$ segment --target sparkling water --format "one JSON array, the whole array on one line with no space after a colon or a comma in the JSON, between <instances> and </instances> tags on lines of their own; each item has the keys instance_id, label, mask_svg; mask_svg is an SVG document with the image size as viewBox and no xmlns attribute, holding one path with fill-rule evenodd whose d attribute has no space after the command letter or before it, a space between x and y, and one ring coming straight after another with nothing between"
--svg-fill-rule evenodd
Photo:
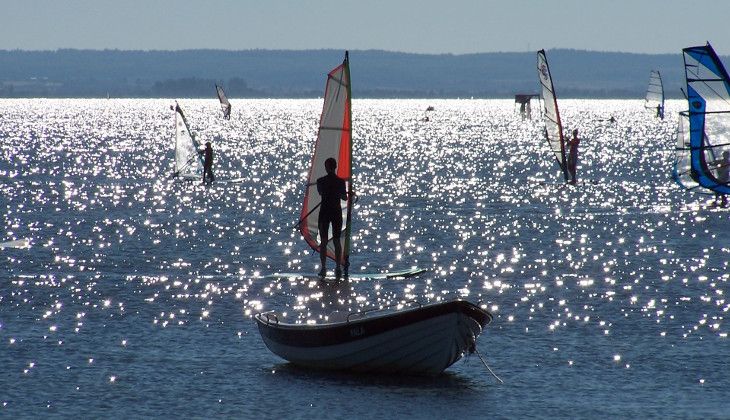
<instances>
[{"instance_id":1,"label":"sparkling water","mask_svg":"<svg viewBox=\"0 0 730 420\"><path fill-rule=\"evenodd\" d=\"M687 103L669 101L664 122L637 101L560 100L565 132L580 129L579 185L567 187L544 137L537 103L533 103L533 119L522 119L512 100L353 100L353 170L358 201L354 209L351 273L374 273L419 267L429 271L413 279L353 280L335 285L300 279L267 278L275 272L317 273L319 260L295 230L322 104L321 100L234 100L231 121L223 120L217 100L179 100L200 142L213 141L217 182L210 185L172 180L174 119L170 100L33 100L0 100L0 416L325 418L478 417L727 417L730 349L727 336L730 212L710 205L712 196L682 192L670 179L677 114ZM275 309L290 322L316 322L334 310L346 311L413 300L428 302L455 298L478 302L496 316L476 342L480 353L505 383L496 383L476 356L465 358L434 379L314 372L293 367L266 350L251 315Z\"/></svg>"}]
</instances>

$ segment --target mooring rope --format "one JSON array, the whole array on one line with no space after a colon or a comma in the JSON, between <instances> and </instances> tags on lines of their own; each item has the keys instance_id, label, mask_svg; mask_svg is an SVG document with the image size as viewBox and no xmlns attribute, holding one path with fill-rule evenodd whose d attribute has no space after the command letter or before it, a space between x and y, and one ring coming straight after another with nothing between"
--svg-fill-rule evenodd
<instances>
[{"instance_id":1,"label":"mooring rope","mask_svg":"<svg viewBox=\"0 0 730 420\"><path fill-rule=\"evenodd\" d=\"M502 384L504 384L504 381L498 377L485 361L481 354L479 352L476 346L474 346L474 350L475 352L478 356L481 361L488 370L492 376L496 379Z\"/></svg>"}]
</instances>

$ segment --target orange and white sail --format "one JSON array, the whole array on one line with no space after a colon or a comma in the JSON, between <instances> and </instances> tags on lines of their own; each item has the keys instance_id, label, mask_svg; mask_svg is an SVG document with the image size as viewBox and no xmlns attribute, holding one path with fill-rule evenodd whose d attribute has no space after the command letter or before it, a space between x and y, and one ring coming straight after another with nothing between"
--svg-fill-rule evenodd
<instances>
[{"instance_id":1,"label":"orange and white sail","mask_svg":"<svg viewBox=\"0 0 730 420\"><path fill-rule=\"evenodd\" d=\"M347 181L348 200L342 204L343 212L343 226L340 238L342 246L341 262L346 268L349 257L353 190L351 165L352 153L351 120L351 95L349 61L347 51L343 63L329 72L325 88L323 110L321 115L317 138L308 175L306 188L300 220L299 227L304 238L313 249L318 251L320 241L318 221L321 199L316 186L317 179L326 175L324 163L327 158L337 159L337 176ZM327 234L327 256L333 260L335 256L331 230Z\"/></svg>"}]
</instances>

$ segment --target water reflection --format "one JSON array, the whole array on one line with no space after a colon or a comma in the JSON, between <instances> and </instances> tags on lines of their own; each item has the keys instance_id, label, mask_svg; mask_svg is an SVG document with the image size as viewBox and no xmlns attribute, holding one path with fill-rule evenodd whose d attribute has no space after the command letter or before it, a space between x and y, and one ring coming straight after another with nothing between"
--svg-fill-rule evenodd
<instances>
[{"instance_id":1,"label":"water reflection","mask_svg":"<svg viewBox=\"0 0 730 420\"><path fill-rule=\"evenodd\" d=\"M513 334L566 340L578 333L608 350L604 363L613 367L612 353L621 355L620 365L636 367L629 337L640 336L655 340L704 340L711 343L727 340L728 280L727 211L705 207L704 197L686 194L671 182L673 113L662 123L643 111L641 101L560 101L566 129L578 128L582 134L579 186L565 186L542 136L540 119L522 121L510 100L353 101L355 189L360 198L354 210L352 273L374 273L417 266L430 270L417 278L356 280L333 285L307 279L276 279L268 276L276 272L316 273L318 261L293 227L297 219L321 105L319 100L241 100L229 121L222 121L215 100L183 100L193 131L215 144L217 184L171 182L173 120L167 100L0 100L0 209L0 260L4 282L0 292L0 334L12 372L31 375L45 365L28 365L48 350L40 344L84 349L80 359L58 356L75 370L97 365L109 355L150 339L134 336L147 327L168 338L192 328L221 329L253 341L251 314L274 309L291 322L322 322L334 311L347 312L413 300L434 301L461 297L483 302L495 313L494 335ZM126 381L119 368L108 368L104 377L116 386ZM87 333L103 337L87 348L79 343ZM570 354L560 364L580 365L586 361ZM434 105L428 122L421 121L426 105ZM680 101L668 103L668 109L679 110ZM479 342L492 340L489 331Z\"/></svg>"}]
</instances>

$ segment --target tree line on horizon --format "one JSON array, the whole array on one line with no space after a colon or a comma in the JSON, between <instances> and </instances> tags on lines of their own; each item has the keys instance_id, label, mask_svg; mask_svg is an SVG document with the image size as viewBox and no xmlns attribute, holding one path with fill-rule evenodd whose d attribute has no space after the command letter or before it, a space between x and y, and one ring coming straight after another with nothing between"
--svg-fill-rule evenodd
<instances>
[{"instance_id":1,"label":"tree line on horizon","mask_svg":"<svg viewBox=\"0 0 730 420\"><path fill-rule=\"evenodd\" d=\"M206 50L156 51L82 50L68 49L53 51L0 51L0 97L174 97L214 97L213 83L221 83L230 98L303 97L318 97L322 95L325 73L342 61L343 50L260 50L238 51ZM367 50L350 52L354 97L389 98L512 98L515 94L539 92L534 52L465 54L417 54ZM662 74L667 98L681 98L680 88L684 83L684 68L681 54L646 54L616 53L558 49L547 51L557 93L562 98L643 98L651 69L658 69Z\"/></svg>"}]
</instances>

